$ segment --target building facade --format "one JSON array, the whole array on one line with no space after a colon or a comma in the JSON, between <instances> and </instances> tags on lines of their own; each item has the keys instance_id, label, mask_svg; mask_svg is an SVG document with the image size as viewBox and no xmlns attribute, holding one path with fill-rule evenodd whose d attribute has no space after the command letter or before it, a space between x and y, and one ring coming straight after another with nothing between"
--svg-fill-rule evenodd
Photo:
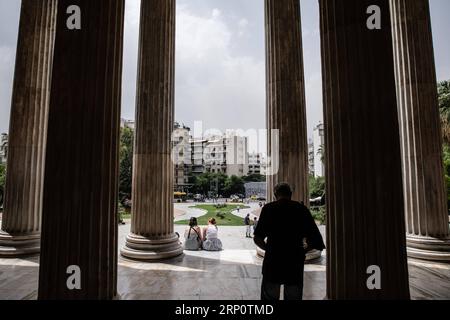
<instances>
[{"instance_id":1,"label":"building facade","mask_svg":"<svg viewBox=\"0 0 450 320\"><path fill-rule=\"evenodd\" d=\"M262 153L253 152L248 154L248 175L253 175L251 174L260 175L266 175L266 155Z\"/></svg>"},{"instance_id":2,"label":"building facade","mask_svg":"<svg viewBox=\"0 0 450 320\"><path fill-rule=\"evenodd\" d=\"M234 176L242 177L248 175L248 152L247 137L238 136L233 134L229 134L219 137L209 137L204 151L205 167L205 171L213 173L222 173L228 176Z\"/></svg>"},{"instance_id":3,"label":"building facade","mask_svg":"<svg viewBox=\"0 0 450 320\"><path fill-rule=\"evenodd\" d=\"M179 186L184 183L190 185L187 181L191 181L193 177L197 176L203 173L221 173L230 176L235 175L239 177L245 176L249 174L249 167L248 142L247 137L238 136L231 134L219 136L212 136L201 139L191 137L189 128L175 123L175 128L173 136L173 146L174 148L172 157L175 165L175 184ZM261 172L261 168L257 171Z\"/></svg>"},{"instance_id":4,"label":"building facade","mask_svg":"<svg viewBox=\"0 0 450 320\"><path fill-rule=\"evenodd\" d=\"M203 155L204 153L205 147L206 149L207 140L203 139L190 139L189 143L191 147L191 154L192 176L197 176L205 172L205 164Z\"/></svg>"},{"instance_id":5,"label":"building facade","mask_svg":"<svg viewBox=\"0 0 450 320\"><path fill-rule=\"evenodd\" d=\"M324 129L324 125L321 123L315 127L313 133L313 152L314 164L313 171L315 177L323 177L325 174L325 167L324 162L325 156L324 154L325 150L324 148L325 144ZM311 149L308 150L311 152ZM311 160L311 154L310 157Z\"/></svg>"},{"instance_id":6,"label":"building facade","mask_svg":"<svg viewBox=\"0 0 450 320\"><path fill-rule=\"evenodd\" d=\"M192 170L192 150L190 140L190 128L175 122L173 131L172 136L172 159L174 166L174 190L182 192L188 192L190 187L192 186L191 182Z\"/></svg>"},{"instance_id":7,"label":"building facade","mask_svg":"<svg viewBox=\"0 0 450 320\"><path fill-rule=\"evenodd\" d=\"M313 140L310 140L308 143L308 157L309 173L310 175L315 176L315 169L314 171L315 165L315 157L314 148L314 144Z\"/></svg>"}]
</instances>

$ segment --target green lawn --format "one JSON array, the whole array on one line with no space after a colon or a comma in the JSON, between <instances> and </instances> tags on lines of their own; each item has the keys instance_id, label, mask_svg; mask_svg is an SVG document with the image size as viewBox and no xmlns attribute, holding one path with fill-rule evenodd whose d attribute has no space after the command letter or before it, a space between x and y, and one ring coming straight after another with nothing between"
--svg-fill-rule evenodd
<instances>
[{"instance_id":1,"label":"green lawn","mask_svg":"<svg viewBox=\"0 0 450 320\"><path fill-rule=\"evenodd\" d=\"M231 204L227 204L226 207L221 208L217 208L213 205L198 205L191 207L194 208L200 209L208 211L205 215L197 218L199 225L204 226L208 224L208 220L212 217L216 219L218 226L244 226L243 218L237 216L232 214L231 212L237 209L238 205L242 209L250 208L243 205ZM175 224L180 225L188 225L189 221L187 220L175 222ZM219 212L222 215L218 215Z\"/></svg>"},{"instance_id":2,"label":"green lawn","mask_svg":"<svg viewBox=\"0 0 450 320\"><path fill-rule=\"evenodd\" d=\"M131 219L131 214L122 214L121 218L125 220L127 220Z\"/></svg>"}]
</instances>

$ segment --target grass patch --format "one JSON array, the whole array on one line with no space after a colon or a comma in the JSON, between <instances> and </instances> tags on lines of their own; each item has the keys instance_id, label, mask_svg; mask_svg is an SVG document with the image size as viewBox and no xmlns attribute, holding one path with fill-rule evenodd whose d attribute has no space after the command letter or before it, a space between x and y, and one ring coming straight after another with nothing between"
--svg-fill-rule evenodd
<instances>
[{"instance_id":1,"label":"grass patch","mask_svg":"<svg viewBox=\"0 0 450 320\"><path fill-rule=\"evenodd\" d=\"M128 220L131 219L131 214L124 214L122 216L121 214L121 218L124 220Z\"/></svg>"},{"instance_id":2,"label":"grass patch","mask_svg":"<svg viewBox=\"0 0 450 320\"><path fill-rule=\"evenodd\" d=\"M240 207L240 209L245 209L249 208L248 206L233 204L220 205L220 209L214 205L206 205L198 205L191 207L193 208L202 209L208 212L204 215L197 218L199 225L207 225L210 218L215 218L217 222L218 226L243 226L244 224L243 218L230 213ZM180 225L188 225L189 221L190 220L176 221L175 224Z\"/></svg>"}]
</instances>

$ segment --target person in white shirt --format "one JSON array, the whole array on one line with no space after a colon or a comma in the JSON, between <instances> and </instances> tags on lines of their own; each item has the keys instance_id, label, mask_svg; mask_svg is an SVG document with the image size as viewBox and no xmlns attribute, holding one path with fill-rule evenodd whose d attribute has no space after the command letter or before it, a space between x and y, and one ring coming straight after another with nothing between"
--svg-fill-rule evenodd
<instances>
[{"instance_id":1,"label":"person in white shirt","mask_svg":"<svg viewBox=\"0 0 450 320\"><path fill-rule=\"evenodd\" d=\"M222 249L222 243L221 241L218 237L218 229L216 221L214 218L210 218L208 222L208 226L204 228L203 233L204 237L203 242L203 249L207 251L221 251Z\"/></svg>"}]
</instances>

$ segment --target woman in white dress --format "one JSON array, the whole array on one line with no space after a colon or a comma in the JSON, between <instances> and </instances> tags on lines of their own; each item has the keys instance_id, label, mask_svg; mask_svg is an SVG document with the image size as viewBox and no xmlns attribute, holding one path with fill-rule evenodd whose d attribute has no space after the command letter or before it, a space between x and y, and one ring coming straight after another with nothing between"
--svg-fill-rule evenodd
<instances>
[{"instance_id":1,"label":"woman in white dress","mask_svg":"<svg viewBox=\"0 0 450 320\"><path fill-rule=\"evenodd\" d=\"M218 237L218 229L215 218L210 218L208 222L208 226L204 228L203 235L204 233L203 249L207 251L221 251L222 249L222 243L220 239Z\"/></svg>"}]
</instances>

